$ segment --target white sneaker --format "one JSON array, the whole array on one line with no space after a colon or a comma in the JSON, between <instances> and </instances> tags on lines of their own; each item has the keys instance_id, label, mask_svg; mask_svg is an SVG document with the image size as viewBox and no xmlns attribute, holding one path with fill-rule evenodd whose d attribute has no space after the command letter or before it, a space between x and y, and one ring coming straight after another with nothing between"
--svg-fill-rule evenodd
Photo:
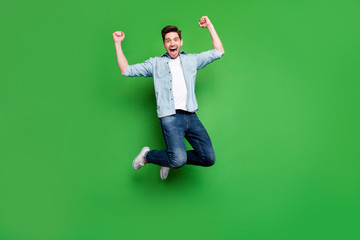
<instances>
[{"instance_id":1,"label":"white sneaker","mask_svg":"<svg viewBox=\"0 0 360 240\"><path fill-rule=\"evenodd\" d=\"M149 147L144 147L133 161L132 166L133 164L133 168L136 170L140 169L141 167L145 165L145 163L143 163L142 159L145 154L149 151L150 151Z\"/></svg>"},{"instance_id":2,"label":"white sneaker","mask_svg":"<svg viewBox=\"0 0 360 240\"><path fill-rule=\"evenodd\" d=\"M160 174L161 179L164 180L167 178L170 168L166 167L161 167Z\"/></svg>"}]
</instances>

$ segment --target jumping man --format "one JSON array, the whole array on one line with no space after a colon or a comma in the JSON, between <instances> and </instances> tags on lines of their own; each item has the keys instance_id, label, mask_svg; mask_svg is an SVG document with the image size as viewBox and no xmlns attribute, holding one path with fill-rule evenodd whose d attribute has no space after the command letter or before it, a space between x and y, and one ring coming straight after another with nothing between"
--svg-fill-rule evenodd
<instances>
[{"instance_id":1,"label":"jumping man","mask_svg":"<svg viewBox=\"0 0 360 240\"><path fill-rule=\"evenodd\" d=\"M214 165L215 159L215 153L209 135L197 116L198 105L195 95L195 85L197 70L204 68L206 65L222 57L225 51L212 23L207 16L202 16L197 24L202 28L208 28L212 39L213 49L197 54L189 54L179 50L183 44L181 36L181 31L175 26L166 26L162 30L163 45L167 52L159 57L152 57L142 63L129 65L122 51L121 44L125 37L123 32L117 31L112 34L115 43L118 65L123 76L128 77L135 77L139 76L148 77L153 77L157 107L157 115L159 119L166 145L167 150L150 150L149 147L144 147L133 161L133 167L136 171L149 162L161 166L160 175L163 180L167 178L170 168L176 169L181 167L186 164L198 165L206 167ZM184 139L185 137L194 150L186 151Z\"/></svg>"}]
</instances>

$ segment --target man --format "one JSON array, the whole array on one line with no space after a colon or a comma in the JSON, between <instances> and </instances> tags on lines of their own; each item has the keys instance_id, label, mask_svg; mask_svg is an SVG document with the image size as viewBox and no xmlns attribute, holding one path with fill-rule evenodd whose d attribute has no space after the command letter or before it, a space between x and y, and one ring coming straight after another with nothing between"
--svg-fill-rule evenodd
<instances>
[{"instance_id":1,"label":"man","mask_svg":"<svg viewBox=\"0 0 360 240\"><path fill-rule=\"evenodd\" d=\"M162 29L163 45L167 52L160 57L152 57L140 64L129 65L122 51L121 44L125 37L124 32L118 31L113 33L119 68L123 76L128 77L142 76L145 77L153 77L154 83L157 106L157 112L167 148L167 150L151 150L147 147L144 147L133 161L133 167L136 171L149 162L162 166L160 173L161 179L166 179L170 168L179 168L185 164L189 164L203 166L210 166L214 164L215 160L215 155L210 138L206 130L198 118L196 114L198 107L195 95L195 83L197 70L204 68L206 65L222 57L224 53L224 49L212 23L207 16L202 16L198 23L201 28L208 28L212 39L212 44L214 49L198 54L187 54L183 51L179 51L183 43L181 36L181 31L175 26L167 26ZM184 141L185 137L194 150L186 151Z\"/></svg>"}]
</instances>

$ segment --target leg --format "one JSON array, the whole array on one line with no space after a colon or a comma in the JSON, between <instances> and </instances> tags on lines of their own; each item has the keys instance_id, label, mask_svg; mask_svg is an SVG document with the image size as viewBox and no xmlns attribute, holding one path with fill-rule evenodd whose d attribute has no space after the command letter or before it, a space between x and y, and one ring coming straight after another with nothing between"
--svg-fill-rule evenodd
<instances>
[{"instance_id":1,"label":"leg","mask_svg":"<svg viewBox=\"0 0 360 240\"><path fill-rule=\"evenodd\" d=\"M187 161L186 147L185 146L184 139L186 127L185 116L184 114L177 113L174 115L168 116L160 119L160 123L167 148L167 150L154 150L150 151L146 154L145 159L147 163L151 163L166 167L173 168L179 168L184 165Z\"/></svg>"},{"instance_id":2,"label":"leg","mask_svg":"<svg viewBox=\"0 0 360 240\"><path fill-rule=\"evenodd\" d=\"M209 136L205 128L195 113L187 115L189 120L189 127L185 135L186 138L194 150L188 151L187 154L187 164L197 165L202 166L212 166L215 162L215 155L213 147Z\"/></svg>"}]
</instances>

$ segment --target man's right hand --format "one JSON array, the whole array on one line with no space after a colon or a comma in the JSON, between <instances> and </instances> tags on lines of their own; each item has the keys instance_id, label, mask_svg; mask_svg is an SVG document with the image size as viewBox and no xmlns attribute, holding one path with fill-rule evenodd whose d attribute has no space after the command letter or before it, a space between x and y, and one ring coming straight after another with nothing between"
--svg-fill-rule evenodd
<instances>
[{"instance_id":1,"label":"man's right hand","mask_svg":"<svg viewBox=\"0 0 360 240\"><path fill-rule=\"evenodd\" d=\"M125 33L124 33L120 31L117 31L112 34L115 44L120 43L124 40L125 36Z\"/></svg>"}]
</instances>

